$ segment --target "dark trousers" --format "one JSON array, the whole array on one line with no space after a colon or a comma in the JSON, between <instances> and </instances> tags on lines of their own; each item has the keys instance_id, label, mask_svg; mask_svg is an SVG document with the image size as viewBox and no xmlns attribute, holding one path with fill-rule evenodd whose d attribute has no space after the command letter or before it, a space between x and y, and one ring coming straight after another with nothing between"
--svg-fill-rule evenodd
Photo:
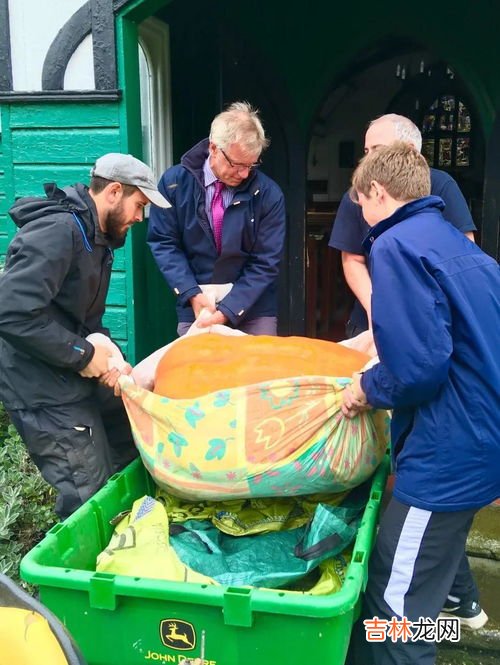
<instances>
[{"instance_id":1,"label":"dark trousers","mask_svg":"<svg viewBox=\"0 0 500 665\"><path fill-rule=\"evenodd\" d=\"M382 517L375 545L370 560L368 580L361 617L354 629L348 663L358 665L434 665L436 657L436 642L416 641L393 641L389 638L380 642L367 642L363 620L377 618L384 620L406 617L409 621L418 621L421 617L436 620L450 592L462 601L478 600L478 592L465 555L465 544L476 510L449 512L431 512L404 505L393 497Z\"/></svg>"},{"instance_id":2,"label":"dark trousers","mask_svg":"<svg viewBox=\"0 0 500 665\"><path fill-rule=\"evenodd\" d=\"M277 336L277 317L271 316L263 316L242 322L238 329L247 334L256 335L268 335ZM188 331L192 324L192 322L178 322L177 333L180 336L185 335Z\"/></svg>"},{"instance_id":3,"label":"dark trousers","mask_svg":"<svg viewBox=\"0 0 500 665\"><path fill-rule=\"evenodd\" d=\"M360 326L353 323L349 320L346 325L345 331L347 340L355 337L368 329L368 326Z\"/></svg>"},{"instance_id":4,"label":"dark trousers","mask_svg":"<svg viewBox=\"0 0 500 665\"><path fill-rule=\"evenodd\" d=\"M99 385L91 398L75 403L57 405L28 410L8 410L11 420L22 438L31 457L46 481L56 489L57 495L55 510L62 519L68 516L97 491L111 475L125 467L137 454L126 413L121 399L114 396L111 390Z\"/></svg>"}]
</instances>

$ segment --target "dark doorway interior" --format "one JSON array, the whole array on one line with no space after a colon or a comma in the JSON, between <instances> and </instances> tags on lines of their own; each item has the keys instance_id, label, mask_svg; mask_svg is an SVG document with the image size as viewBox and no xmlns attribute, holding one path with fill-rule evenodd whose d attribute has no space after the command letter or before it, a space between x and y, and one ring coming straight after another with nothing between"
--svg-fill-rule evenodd
<instances>
[{"instance_id":1,"label":"dark doorway interior","mask_svg":"<svg viewBox=\"0 0 500 665\"><path fill-rule=\"evenodd\" d=\"M422 151L430 166L450 173L457 182L468 204L477 227L476 242L482 243L482 219L484 176L484 140L482 128L473 102L465 85L451 67L444 62L426 61L423 55L414 72L408 76L401 90L388 106L388 112L394 112L410 117L421 130L423 140Z\"/></svg>"},{"instance_id":2,"label":"dark doorway interior","mask_svg":"<svg viewBox=\"0 0 500 665\"><path fill-rule=\"evenodd\" d=\"M174 150L174 160L178 160L184 151L207 135L212 117L228 104L237 100L246 100L259 109L266 132L271 140L270 148L264 152L262 170L277 182L284 192L287 214L287 240L280 274L279 295L279 334L304 334L305 291L304 248L305 154L302 135L298 128L288 91L266 54L261 52L259 40L243 32L237 21L237 14L225 12L224 4L215 3L213 10L207 14L202 0L196 0L193 6L175 2L161 10L161 18L171 26L171 61ZM192 16L196 14L196 7L205 20L193 24Z\"/></svg>"},{"instance_id":3,"label":"dark doorway interior","mask_svg":"<svg viewBox=\"0 0 500 665\"><path fill-rule=\"evenodd\" d=\"M478 230L478 241L481 241L482 198L484 173L484 137L476 111L465 86L453 70L429 52L418 48L404 49L395 44L391 53L382 48L378 53L366 52L342 79L336 81L317 113L311 129L307 166L306 211L306 328L308 336L337 341L345 337L345 326L354 299L344 280L339 251L327 246L339 201L349 186L353 169L363 153L365 131L369 121L383 114L394 112L410 117L423 132L423 152L432 166L449 172L457 181L469 205Z\"/></svg>"}]
</instances>

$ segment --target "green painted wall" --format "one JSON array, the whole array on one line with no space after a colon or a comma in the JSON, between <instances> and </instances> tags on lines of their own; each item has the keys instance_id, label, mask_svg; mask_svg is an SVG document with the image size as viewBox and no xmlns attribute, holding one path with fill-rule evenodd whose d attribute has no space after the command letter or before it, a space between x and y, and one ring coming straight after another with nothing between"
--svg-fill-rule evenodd
<instances>
[{"instance_id":1,"label":"green painted wall","mask_svg":"<svg viewBox=\"0 0 500 665\"><path fill-rule=\"evenodd\" d=\"M9 224L8 219L7 211L13 198L12 179L12 171L11 154L9 141L10 135L8 131L9 121L9 109L0 106L0 269L3 267L8 244L13 233L13 224Z\"/></svg>"},{"instance_id":2,"label":"green painted wall","mask_svg":"<svg viewBox=\"0 0 500 665\"><path fill-rule=\"evenodd\" d=\"M132 296L129 300L128 314L133 323L134 336L133 343L135 360L140 360L153 351L163 346L176 337L176 319L174 297L157 267L146 243L146 224L136 225L132 228L131 261L127 268L127 275ZM126 150L140 158L142 154L139 72L138 63L138 44L137 21L119 15L116 24L116 32L119 86L124 92L123 103L120 104L120 124L122 145L127 146ZM149 0L148 5L154 12L160 0ZM137 0L135 4L142 10L141 3Z\"/></svg>"},{"instance_id":3,"label":"green painted wall","mask_svg":"<svg viewBox=\"0 0 500 665\"><path fill-rule=\"evenodd\" d=\"M43 182L55 181L60 187L79 182L88 183L90 167L100 155L112 151L122 151L122 140L120 130L119 104L112 103L39 102L5 105L1 108L2 128L0 148L0 263L5 255L6 247L16 228L7 213L15 198L23 196L44 196ZM116 252L114 265L104 321L131 361L135 362L135 320L131 304L133 297L132 243L129 238L125 247Z\"/></svg>"}]
</instances>

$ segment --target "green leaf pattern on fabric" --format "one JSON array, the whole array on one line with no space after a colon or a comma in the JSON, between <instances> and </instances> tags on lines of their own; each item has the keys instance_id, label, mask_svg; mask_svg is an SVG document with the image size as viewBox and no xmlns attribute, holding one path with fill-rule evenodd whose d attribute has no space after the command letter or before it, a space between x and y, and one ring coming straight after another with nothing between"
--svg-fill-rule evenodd
<instances>
[{"instance_id":1,"label":"green leaf pattern on fabric","mask_svg":"<svg viewBox=\"0 0 500 665\"><path fill-rule=\"evenodd\" d=\"M224 456L226 451L226 440L219 438L215 438L208 441L208 446L209 448L204 458L208 461L215 459L221 460Z\"/></svg>"},{"instance_id":2,"label":"green leaf pattern on fabric","mask_svg":"<svg viewBox=\"0 0 500 665\"><path fill-rule=\"evenodd\" d=\"M182 448L187 446L188 442L183 436L178 434L172 431L168 436L168 441L172 444L175 455L179 458L182 452Z\"/></svg>"}]
</instances>

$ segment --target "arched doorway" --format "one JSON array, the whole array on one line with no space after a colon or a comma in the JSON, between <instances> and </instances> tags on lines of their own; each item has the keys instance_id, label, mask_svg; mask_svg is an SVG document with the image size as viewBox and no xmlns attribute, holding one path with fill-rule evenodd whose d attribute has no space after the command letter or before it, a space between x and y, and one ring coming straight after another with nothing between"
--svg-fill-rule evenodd
<instances>
[{"instance_id":1,"label":"arched doorway","mask_svg":"<svg viewBox=\"0 0 500 665\"><path fill-rule=\"evenodd\" d=\"M395 112L411 118L421 130L427 157L432 166L449 172L457 180L468 203L479 231L477 240L481 240L482 209L484 174L484 133L472 97L464 83L451 68L426 49L394 43L392 49L386 45L362 53L342 77L336 79L317 112L311 128L307 165L306 244L306 327L308 336L336 340L342 339L354 297L344 279L339 251L328 246L337 208L344 193L348 188L353 169L363 153L365 129L371 120L386 113Z\"/></svg>"},{"instance_id":2,"label":"arched doorway","mask_svg":"<svg viewBox=\"0 0 500 665\"><path fill-rule=\"evenodd\" d=\"M127 124L129 145L137 145L136 152L140 150L138 136L134 131L134 123L140 117L137 106L136 38L145 20L152 12L156 20L170 27L170 61L172 137L173 162L177 162L185 151L208 134L211 120L225 105L238 99L246 99L259 109L272 146L264 153L262 170L279 184L285 195L287 211L287 237L280 274L279 319L279 334L302 334L304 329L305 294L304 287L304 212L305 164L303 143L286 86L281 82L279 73L260 50L258 42L242 32L237 17L227 13L222 2L209 13L201 0L196 3L205 19L193 24L192 17L196 11L182 2L144 0L128 13L124 10L118 17L118 32L125 46L119 52L126 108L130 110ZM155 318L146 325L149 344L154 348L164 342L166 329L170 332L175 315L172 311L171 295L155 267L150 264L149 250L142 245L137 249L146 256L140 258L146 265L146 296L149 310L154 310Z\"/></svg>"}]
</instances>

